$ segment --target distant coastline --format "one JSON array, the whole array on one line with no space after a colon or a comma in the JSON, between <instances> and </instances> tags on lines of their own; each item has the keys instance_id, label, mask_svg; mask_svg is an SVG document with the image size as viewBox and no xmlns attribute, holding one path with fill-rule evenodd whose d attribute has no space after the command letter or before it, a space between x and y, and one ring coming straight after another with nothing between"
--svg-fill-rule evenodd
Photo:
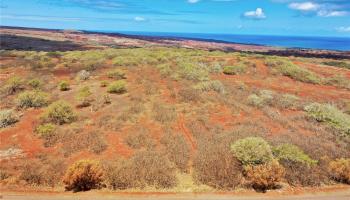
<instances>
[{"instance_id":1,"label":"distant coastline","mask_svg":"<svg viewBox=\"0 0 350 200\"><path fill-rule=\"evenodd\" d=\"M0 28L15 29L50 31L72 31L81 32L87 34L100 34L113 36L117 36L138 39L153 41L161 39L166 40L193 40L198 41L231 44L253 45L258 46L263 46L281 48L294 50L328 50L345 52L350 50L350 37L327 37L295 36L279 36L257 35L244 35L222 34L213 34L189 33L145 32L123 31L111 31L105 30L101 31L95 30L75 30L53 29L34 28L22 27L0 26Z\"/></svg>"},{"instance_id":2,"label":"distant coastline","mask_svg":"<svg viewBox=\"0 0 350 200\"><path fill-rule=\"evenodd\" d=\"M148 37L157 39L161 38L175 40L173 39L186 40L192 40L210 42L233 44L255 45L260 46L281 47L279 48L297 49L320 50L347 51L350 51L350 38L344 37L322 37L318 36L314 37L310 36L286 36L252 35L219 34L191 33L177 33L155 32L143 32L121 31L83 31L88 32L113 34L130 36L135 37L140 37L144 39Z\"/></svg>"}]
</instances>

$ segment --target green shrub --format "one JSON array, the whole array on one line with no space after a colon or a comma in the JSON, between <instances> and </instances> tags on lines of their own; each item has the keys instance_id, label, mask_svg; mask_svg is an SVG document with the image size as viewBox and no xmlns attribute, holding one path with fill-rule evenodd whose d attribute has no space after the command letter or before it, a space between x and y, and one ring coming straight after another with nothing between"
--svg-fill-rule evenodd
<instances>
[{"instance_id":1,"label":"green shrub","mask_svg":"<svg viewBox=\"0 0 350 200\"><path fill-rule=\"evenodd\" d=\"M186 62L184 63L180 63L179 69L179 73L180 77L188 80L199 81L205 81L209 80L209 75L208 70L200 66L199 64L195 63Z\"/></svg>"},{"instance_id":2,"label":"green shrub","mask_svg":"<svg viewBox=\"0 0 350 200\"><path fill-rule=\"evenodd\" d=\"M46 137L50 137L51 134L53 134L56 128L56 126L55 125L50 123L46 123L46 124L39 125L36 129L37 130L35 130L39 137L46 138Z\"/></svg>"},{"instance_id":3,"label":"green shrub","mask_svg":"<svg viewBox=\"0 0 350 200\"><path fill-rule=\"evenodd\" d=\"M109 82L104 80L105 81L101 81L100 84L101 87L107 87L109 84Z\"/></svg>"},{"instance_id":4,"label":"green shrub","mask_svg":"<svg viewBox=\"0 0 350 200\"><path fill-rule=\"evenodd\" d=\"M223 73L229 75L236 75L241 74L245 72L246 68L244 65L240 64L241 65L231 66L225 66L223 69Z\"/></svg>"},{"instance_id":5,"label":"green shrub","mask_svg":"<svg viewBox=\"0 0 350 200\"><path fill-rule=\"evenodd\" d=\"M79 107L85 107L90 106L92 101L93 101L92 96L91 98L92 92L91 93L90 88L87 86L86 86L82 88L78 91L78 93L77 97L76 97L79 102Z\"/></svg>"},{"instance_id":6,"label":"green shrub","mask_svg":"<svg viewBox=\"0 0 350 200\"><path fill-rule=\"evenodd\" d=\"M0 128L4 128L17 122L18 122L19 118L19 117L14 114L13 110L0 110Z\"/></svg>"},{"instance_id":7,"label":"green shrub","mask_svg":"<svg viewBox=\"0 0 350 200\"><path fill-rule=\"evenodd\" d=\"M350 69L350 63L339 61L327 61L322 63L325 65L326 65L338 67L348 69Z\"/></svg>"},{"instance_id":8,"label":"green shrub","mask_svg":"<svg viewBox=\"0 0 350 200\"><path fill-rule=\"evenodd\" d=\"M28 85L32 87L34 89L38 89L42 87L43 83L41 80L34 78L36 79L33 79L29 81L28 80Z\"/></svg>"},{"instance_id":9,"label":"green shrub","mask_svg":"<svg viewBox=\"0 0 350 200\"><path fill-rule=\"evenodd\" d=\"M273 95L274 93L272 91L266 90L262 90L258 93L260 94L253 94L249 96L248 97L247 102L248 100L248 104L257 107L262 107L266 105L270 105L272 102L274 98Z\"/></svg>"},{"instance_id":10,"label":"green shrub","mask_svg":"<svg viewBox=\"0 0 350 200\"><path fill-rule=\"evenodd\" d=\"M10 95L15 93L20 90L24 88L23 81L22 79L16 76L14 76L10 78L6 81L4 88L7 94Z\"/></svg>"},{"instance_id":11,"label":"green shrub","mask_svg":"<svg viewBox=\"0 0 350 200\"><path fill-rule=\"evenodd\" d=\"M126 74L123 70L118 69L108 72L107 76L112 79L121 80L119 79L124 79L126 78Z\"/></svg>"},{"instance_id":12,"label":"green shrub","mask_svg":"<svg viewBox=\"0 0 350 200\"><path fill-rule=\"evenodd\" d=\"M300 67L285 59L273 57L271 57L265 60L267 65L273 68L283 75L291 77L293 79L303 82L311 83L316 84L320 84L321 82L321 78L316 74L304 68Z\"/></svg>"},{"instance_id":13,"label":"green shrub","mask_svg":"<svg viewBox=\"0 0 350 200\"><path fill-rule=\"evenodd\" d=\"M76 118L76 114L74 112L72 108L67 102L63 101L57 101L53 103L46 109L46 110L43 115L43 119L48 122L51 122L55 124L62 124L69 123L73 122Z\"/></svg>"},{"instance_id":14,"label":"green shrub","mask_svg":"<svg viewBox=\"0 0 350 200\"><path fill-rule=\"evenodd\" d=\"M274 159L273 161L266 163L258 165L250 165L245 167L245 175L249 184L250 185L256 190L262 191L266 191L268 189L273 189L277 188L279 182L283 179L285 172L284 168L276 161Z\"/></svg>"},{"instance_id":15,"label":"green shrub","mask_svg":"<svg viewBox=\"0 0 350 200\"><path fill-rule=\"evenodd\" d=\"M17 100L17 106L21 108L31 108L29 107L37 108L47 106L49 102L49 95L46 93L39 91L27 91L18 95Z\"/></svg>"},{"instance_id":16,"label":"green shrub","mask_svg":"<svg viewBox=\"0 0 350 200\"><path fill-rule=\"evenodd\" d=\"M336 129L342 133L346 135L350 135L350 116L337 109L336 107L329 104L325 104L313 103L305 107L305 110L309 116L318 121L327 123L328 125Z\"/></svg>"},{"instance_id":17,"label":"green shrub","mask_svg":"<svg viewBox=\"0 0 350 200\"><path fill-rule=\"evenodd\" d=\"M342 158L343 159L338 159L330 162L329 165L329 172L332 178L340 182L350 184L350 159L346 159Z\"/></svg>"},{"instance_id":18,"label":"green shrub","mask_svg":"<svg viewBox=\"0 0 350 200\"><path fill-rule=\"evenodd\" d=\"M209 91L214 91L220 93L225 93L225 88L224 86L220 81L216 80L211 80L213 81L208 81L202 82L198 84L193 88L198 89L199 89L199 90L208 92Z\"/></svg>"},{"instance_id":19,"label":"green shrub","mask_svg":"<svg viewBox=\"0 0 350 200\"><path fill-rule=\"evenodd\" d=\"M116 81L110 84L107 89L107 92L112 93L121 94L126 92L127 90L126 86L126 82L122 80L118 80L120 81Z\"/></svg>"},{"instance_id":20,"label":"green shrub","mask_svg":"<svg viewBox=\"0 0 350 200\"><path fill-rule=\"evenodd\" d=\"M346 76L342 75L335 75L335 76L325 79L324 82L325 84L332 85L338 87L350 89L350 82L348 78Z\"/></svg>"},{"instance_id":21,"label":"green shrub","mask_svg":"<svg viewBox=\"0 0 350 200\"><path fill-rule=\"evenodd\" d=\"M60 83L59 81L58 88L62 91L68 91L70 88L70 86L68 82L66 81L61 81Z\"/></svg>"},{"instance_id":22,"label":"green shrub","mask_svg":"<svg viewBox=\"0 0 350 200\"><path fill-rule=\"evenodd\" d=\"M68 169L63 179L63 183L67 186L65 186L66 190L81 191L85 191L93 189L98 188L101 186L103 179L104 172L103 172L102 168L98 162L97 161L89 160L80 160L75 163L71 166Z\"/></svg>"},{"instance_id":23,"label":"green shrub","mask_svg":"<svg viewBox=\"0 0 350 200\"><path fill-rule=\"evenodd\" d=\"M297 162L309 165L313 165L317 163L317 161L312 159L306 154L298 147L294 145L290 144L283 144L272 148L273 155L279 160L285 160Z\"/></svg>"},{"instance_id":24,"label":"green shrub","mask_svg":"<svg viewBox=\"0 0 350 200\"><path fill-rule=\"evenodd\" d=\"M242 163L242 164L247 165L251 164L253 165L266 163L272 160L273 157L271 149L269 144L263 139L259 137L246 137L248 138L238 140L233 144L231 145L231 149L236 156Z\"/></svg>"}]
</instances>

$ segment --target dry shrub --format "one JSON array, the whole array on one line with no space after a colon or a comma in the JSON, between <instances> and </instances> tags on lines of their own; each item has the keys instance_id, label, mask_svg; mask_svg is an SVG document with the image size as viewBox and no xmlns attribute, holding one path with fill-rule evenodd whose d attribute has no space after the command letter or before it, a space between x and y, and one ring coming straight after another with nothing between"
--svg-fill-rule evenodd
<instances>
[{"instance_id":1,"label":"dry shrub","mask_svg":"<svg viewBox=\"0 0 350 200\"><path fill-rule=\"evenodd\" d=\"M350 184L350 159L346 159L342 158L343 159L338 159L330 162L329 165L329 172L332 178L337 181L348 184Z\"/></svg>"},{"instance_id":2,"label":"dry shrub","mask_svg":"<svg viewBox=\"0 0 350 200\"><path fill-rule=\"evenodd\" d=\"M154 104L153 107L154 116L155 120L160 121L158 122L163 123L172 122L176 117L176 110L174 106L167 105L163 104Z\"/></svg>"},{"instance_id":3,"label":"dry shrub","mask_svg":"<svg viewBox=\"0 0 350 200\"><path fill-rule=\"evenodd\" d=\"M147 186L150 186L158 188L167 188L175 186L177 181L176 176L176 172L175 168L168 158L158 152L152 151L141 151L136 153L135 153L133 157L128 160L119 160L115 163L109 166L107 172L106 178L108 185L114 189L125 189L135 187L143 188Z\"/></svg>"},{"instance_id":4,"label":"dry shrub","mask_svg":"<svg viewBox=\"0 0 350 200\"><path fill-rule=\"evenodd\" d=\"M200 90L195 89L191 88L186 88L179 90L179 94L178 92L181 101L186 102L197 102L201 100L202 98L201 99L201 94Z\"/></svg>"},{"instance_id":5,"label":"dry shrub","mask_svg":"<svg viewBox=\"0 0 350 200\"><path fill-rule=\"evenodd\" d=\"M49 101L49 95L46 93L45 93L38 90L34 91L26 91L18 95L17 100L17 106L21 108L31 108L29 107L38 108L43 107L48 105Z\"/></svg>"},{"instance_id":6,"label":"dry shrub","mask_svg":"<svg viewBox=\"0 0 350 200\"><path fill-rule=\"evenodd\" d=\"M229 145L225 142L219 141L215 141L211 140L202 142L194 159L193 164L194 173L193 175L195 180L200 183L219 189L232 189L239 185L241 181L242 177L242 167L240 161L230 152Z\"/></svg>"},{"instance_id":7,"label":"dry shrub","mask_svg":"<svg viewBox=\"0 0 350 200\"><path fill-rule=\"evenodd\" d=\"M27 184L31 185L40 186L48 186L53 187L59 184L61 180L64 173L64 170L65 166L63 162L63 160L55 158L46 158L42 160L41 161L37 160L26 161L21 167L22 171L19 177L20 180L24 180Z\"/></svg>"},{"instance_id":8,"label":"dry shrub","mask_svg":"<svg viewBox=\"0 0 350 200\"><path fill-rule=\"evenodd\" d=\"M276 161L271 161L271 162L259 165L250 165L245 167L245 175L247 179L249 185L250 185L256 190L261 191L265 191L268 189L274 189L278 187L278 183L283 179L285 173L285 169Z\"/></svg>"},{"instance_id":9,"label":"dry shrub","mask_svg":"<svg viewBox=\"0 0 350 200\"><path fill-rule=\"evenodd\" d=\"M15 114L13 110L0 110L0 129L3 128L4 128L13 124L19 121L19 117Z\"/></svg>"},{"instance_id":10,"label":"dry shrub","mask_svg":"<svg viewBox=\"0 0 350 200\"><path fill-rule=\"evenodd\" d=\"M102 169L100 165L97 161L89 160L80 160L75 163L71 166L68 169L63 179L63 183L67 186L65 186L66 190L72 190L76 192L79 191L86 191L100 187L101 184L103 180L103 176L104 174Z\"/></svg>"},{"instance_id":11,"label":"dry shrub","mask_svg":"<svg viewBox=\"0 0 350 200\"><path fill-rule=\"evenodd\" d=\"M187 172L188 171L190 156L190 148L185 139L183 136L178 134L176 135L169 133L163 136L160 142L164 145L166 154L170 161L174 163L179 170L183 172Z\"/></svg>"},{"instance_id":12,"label":"dry shrub","mask_svg":"<svg viewBox=\"0 0 350 200\"><path fill-rule=\"evenodd\" d=\"M105 176L105 180L108 185L111 189L117 190L118 189L122 190L130 188L136 186L136 181L134 178L135 173L134 175L133 169L131 166L131 162L128 160L122 159L120 159L113 162L110 162L106 164L105 169L106 174Z\"/></svg>"},{"instance_id":13,"label":"dry shrub","mask_svg":"<svg viewBox=\"0 0 350 200\"><path fill-rule=\"evenodd\" d=\"M134 149L139 149L143 148L150 149L154 148L156 144L155 140L152 138L148 130L142 127L137 127L138 130L128 135L125 141L128 146Z\"/></svg>"},{"instance_id":14,"label":"dry shrub","mask_svg":"<svg viewBox=\"0 0 350 200\"><path fill-rule=\"evenodd\" d=\"M136 174L135 180L137 180L137 185L142 187L146 185L153 186L157 188L167 188L175 186L177 181L176 178L176 171L174 166L165 155L155 151L142 151L135 154L131 159L132 166L133 170L132 171Z\"/></svg>"},{"instance_id":15,"label":"dry shrub","mask_svg":"<svg viewBox=\"0 0 350 200\"><path fill-rule=\"evenodd\" d=\"M64 133L63 132L62 139L63 146L62 148L65 156L68 156L76 152L86 149L93 153L98 154L99 154L105 150L106 150L108 146L106 141L102 133L94 131L86 133L80 132L82 131L78 129L76 130L69 130Z\"/></svg>"},{"instance_id":16,"label":"dry shrub","mask_svg":"<svg viewBox=\"0 0 350 200\"><path fill-rule=\"evenodd\" d=\"M328 181L327 174L322 169L322 168L317 165L312 165L314 166L307 165L307 164L289 160L280 160L281 163L285 169L285 181L292 186L319 186Z\"/></svg>"}]
</instances>

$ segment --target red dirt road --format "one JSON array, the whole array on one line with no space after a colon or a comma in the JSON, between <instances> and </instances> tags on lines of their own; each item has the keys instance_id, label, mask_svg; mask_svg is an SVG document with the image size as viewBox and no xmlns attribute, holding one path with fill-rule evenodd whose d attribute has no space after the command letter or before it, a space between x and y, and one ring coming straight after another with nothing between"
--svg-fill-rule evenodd
<instances>
[{"instance_id":1,"label":"red dirt road","mask_svg":"<svg viewBox=\"0 0 350 200\"><path fill-rule=\"evenodd\" d=\"M111 200L109 199L124 200L181 200L185 199L192 200L236 200L264 200L268 199L279 200L350 200L350 189L344 190L335 192L315 193L304 194L300 195L283 195L274 193L260 194L239 195L231 194L165 194L164 195L154 194L149 195L145 194L132 194L128 193L124 194L102 193L89 192L72 194L72 193L7 193L3 193L0 199L7 200Z\"/></svg>"}]
</instances>

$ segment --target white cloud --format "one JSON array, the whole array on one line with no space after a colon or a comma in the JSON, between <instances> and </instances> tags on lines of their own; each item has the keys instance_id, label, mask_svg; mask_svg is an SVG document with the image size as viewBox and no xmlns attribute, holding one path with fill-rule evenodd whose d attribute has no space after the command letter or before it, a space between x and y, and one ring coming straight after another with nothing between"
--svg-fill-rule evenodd
<instances>
[{"instance_id":1,"label":"white cloud","mask_svg":"<svg viewBox=\"0 0 350 200\"><path fill-rule=\"evenodd\" d=\"M143 17L137 16L134 18L134 20L139 22L147 20Z\"/></svg>"},{"instance_id":2,"label":"white cloud","mask_svg":"<svg viewBox=\"0 0 350 200\"><path fill-rule=\"evenodd\" d=\"M320 5L312 2L304 2L300 3L291 3L289 4L289 8L296 10L303 11L315 11L319 9Z\"/></svg>"},{"instance_id":3,"label":"white cloud","mask_svg":"<svg viewBox=\"0 0 350 200\"><path fill-rule=\"evenodd\" d=\"M333 11L321 10L319 11L318 11L317 15L323 17L340 17L348 15L348 12L344 11Z\"/></svg>"},{"instance_id":4,"label":"white cloud","mask_svg":"<svg viewBox=\"0 0 350 200\"><path fill-rule=\"evenodd\" d=\"M265 19L266 17L266 16L262 8L258 8L254 11L248 11L243 14L244 17L252 19Z\"/></svg>"},{"instance_id":5,"label":"white cloud","mask_svg":"<svg viewBox=\"0 0 350 200\"><path fill-rule=\"evenodd\" d=\"M339 32L347 32L345 33L349 32L350 34L350 26L346 27L339 27L335 29Z\"/></svg>"}]
</instances>

